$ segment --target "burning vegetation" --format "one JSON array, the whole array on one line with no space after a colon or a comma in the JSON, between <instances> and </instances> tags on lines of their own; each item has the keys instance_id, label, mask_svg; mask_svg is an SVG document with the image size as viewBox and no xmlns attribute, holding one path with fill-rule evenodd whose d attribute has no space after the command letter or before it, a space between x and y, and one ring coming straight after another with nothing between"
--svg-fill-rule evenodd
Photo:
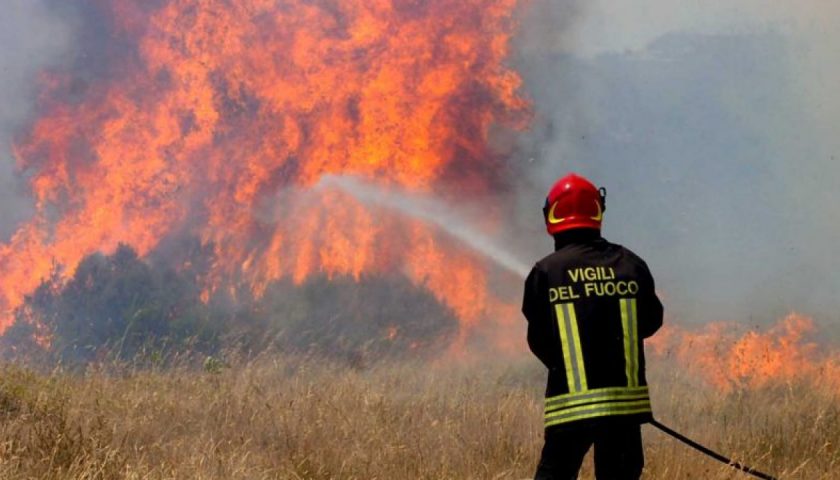
<instances>
[{"instance_id":1,"label":"burning vegetation","mask_svg":"<svg viewBox=\"0 0 840 480\"><path fill-rule=\"evenodd\" d=\"M320 180L329 176L353 176L371 185L443 199L482 197L485 208L476 222L491 231L505 212L490 193L504 191L512 166L489 145L493 131L526 127L529 113L518 74L506 64L515 27L516 0L346 1L105 0L73 3L91 19L88 54L71 66L41 74L37 117L18 138L15 154L22 177L28 179L37 212L0 248L0 330L5 357L36 354L86 362L109 352L123 358L185 345L205 354L233 344L254 351L271 344L298 351L313 351L364 363L370 358L447 350L458 355L467 340L489 331L493 352L520 352L524 347L518 306L519 278L505 278L475 252L423 220L365 202L344 190L327 188ZM715 324L697 332L669 326L651 345L654 354L669 354L726 391L806 378L822 383L840 378L840 360L803 335L814 327L808 318L792 315L766 333L740 332Z\"/></svg>"},{"instance_id":2,"label":"burning vegetation","mask_svg":"<svg viewBox=\"0 0 840 480\"><path fill-rule=\"evenodd\" d=\"M70 280L87 256L101 251L110 256L123 241L145 258L170 238L196 238L214 251L213 260L196 280L202 299L211 304L215 296L261 298L277 280L302 285L314 276L361 279L399 275L428 292L459 319L462 338L497 303L488 289L487 266L466 250L451 244L422 222L376 210L341 192L311 190L323 175L350 175L413 192L444 192L451 189L478 194L501 181L500 156L487 148L490 126L521 126L527 107L518 94L520 78L504 64L513 27L514 0L402 2L195 1L183 0L144 3L116 0L92 4L107 36L93 56L99 63L43 74L38 118L15 146L19 168L29 179L37 211L0 250L0 329L6 330L26 298L45 279ZM175 272L190 272L189 258L170 257Z\"/></svg>"},{"instance_id":3,"label":"burning vegetation","mask_svg":"<svg viewBox=\"0 0 840 480\"><path fill-rule=\"evenodd\" d=\"M664 327L662 331L648 341L648 347L652 354L676 359L681 367L695 376L704 379L724 392L730 392L769 387L778 384L791 386L806 385L819 385L822 389L840 394L840 355L817 342L816 325L811 318L797 314L790 314L764 332L729 323L712 323L694 330L672 325Z\"/></svg>"}]
</instances>

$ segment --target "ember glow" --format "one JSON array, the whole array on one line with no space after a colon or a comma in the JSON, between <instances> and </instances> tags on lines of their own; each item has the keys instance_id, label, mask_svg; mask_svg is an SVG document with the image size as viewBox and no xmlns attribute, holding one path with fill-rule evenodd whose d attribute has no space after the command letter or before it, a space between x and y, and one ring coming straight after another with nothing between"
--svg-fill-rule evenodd
<instances>
[{"instance_id":1,"label":"ember glow","mask_svg":"<svg viewBox=\"0 0 840 480\"><path fill-rule=\"evenodd\" d=\"M499 158L486 146L490 126L522 127L529 107L519 95L520 77L505 66L516 0L349 1L171 0L144 7L127 0L96 2L113 35L114 45L130 45L129 51L109 50L107 76L82 84L67 71L43 74L39 117L15 147L19 168L29 175L37 212L0 250L0 331L8 327L12 312L57 263L70 276L82 258L95 251L109 252L124 241L145 255L170 235L193 235L216 247L218 260L207 282L208 295L215 289L244 282L259 295L270 281L289 276L299 283L315 272L354 276L399 268L417 285L427 288L458 315L466 331L495 303L488 292L486 265L468 250L446 245L434 229L420 222L374 210L341 191L301 196L306 202L289 200L281 192L304 191L325 175L351 174L369 182L421 193L457 184L459 191L481 194L497 180Z\"/></svg>"}]
</instances>

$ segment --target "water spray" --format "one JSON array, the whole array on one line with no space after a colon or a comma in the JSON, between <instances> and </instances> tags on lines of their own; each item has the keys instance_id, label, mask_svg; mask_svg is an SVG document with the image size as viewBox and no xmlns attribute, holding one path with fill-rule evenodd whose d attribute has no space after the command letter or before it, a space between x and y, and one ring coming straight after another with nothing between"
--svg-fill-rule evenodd
<instances>
[{"instance_id":1,"label":"water spray","mask_svg":"<svg viewBox=\"0 0 840 480\"><path fill-rule=\"evenodd\" d=\"M529 269L527 265L483 234L470 227L464 219L453 212L451 207L441 202L429 198L412 195L366 182L355 177L330 175L322 177L315 188L335 188L343 191L363 202L395 210L403 214L436 226L483 255L508 271L517 275L524 280ZM698 443L653 419L650 424L657 429L702 453L735 469L763 480L778 480L778 478L736 461Z\"/></svg>"},{"instance_id":2,"label":"water spray","mask_svg":"<svg viewBox=\"0 0 840 480\"><path fill-rule=\"evenodd\" d=\"M454 212L451 206L431 198L407 193L366 182L356 177L331 175L326 175L316 184L315 188L333 188L346 192L362 202L380 207L394 210L405 215L435 226L489 259L509 272L524 278L531 267L494 242L487 234L470 227L463 217Z\"/></svg>"}]
</instances>

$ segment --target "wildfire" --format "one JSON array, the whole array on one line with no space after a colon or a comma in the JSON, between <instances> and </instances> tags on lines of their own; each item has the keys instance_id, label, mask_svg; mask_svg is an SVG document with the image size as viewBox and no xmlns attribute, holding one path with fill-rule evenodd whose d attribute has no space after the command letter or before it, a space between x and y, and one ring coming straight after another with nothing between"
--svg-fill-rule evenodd
<instances>
[{"instance_id":1,"label":"wildfire","mask_svg":"<svg viewBox=\"0 0 840 480\"><path fill-rule=\"evenodd\" d=\"M493 311L502 333L491 340L495 348L519 352L523 347L518 307L489 288L487 264L467 249L447 241L425 223L370 206L344 191L316 188L325 175L353 175L369 183L419 194L440 194L456 185L459 193L483 194L500 184L499 159L487 145L490 126L523 127L529 107L519 95L520 77L505 65L517 0L163 0L159 1L99 0L83 4L96 9L110 36L103 43L97 78L71 69L43 74L38 116L16 146L17 165L29 180L37 211L0 250L0 333L10 325L13 310L60 264L68 277L87 254L112 251L123 241L145 256L171 236L190 235L215 248L217 260L206 280L208 299L215 289L245 284L259 297L271 281L289 277L299 283L316 273L357 277L398 269L456 313L463 328L454 353L477 323ZM729 326L714 324L695 332L668 326L649 343L654 353L675 355L680 362L726 390L804 378L840 380L840 357L823 354L805 336L814 326L806 317L792 315L765 333L749 332L737 337ZM385 332L392 340L401 333L396 325Z\"/></svg>"},{"instance_id":2,"label":"wildfire","mask_svg":"<svg viewBox=\"0 0 840 480\"><path fill-rule=\"evenodd\" d=\"M505 66L516 0L433 0L422 2L387 0L278 0L169 0L144 6L128 0L95 1L111 35L104 50L105 74L92 81L82 81L71 71L45 73L39 107L41 114L15 148L19 168L29 176L37 212L0 250L0 332L8 327L12 311L58 263L69 276L84 256L96 251L110 252L121 242L128 242L143 256L171 235L192 235L215 247L219 257L208 280L208 290L245 281L259 295L270 281L289 276L300 283L314 272L351 276L397 268L454 310L468 330L492 303L485 265L467 252L445 244L433 230L421 223L374 210L346 194L326 191L291 198L282 192L308 190L325 174L352 174L374 183L415 192L432 192L448 184L480 194L497 179L496 159L486 144L491 125L521 126L529 108L518 95L520 77Z\"/></svg>"},{"instance_id":3,"label":"wildfire","mask_svg":"<svg viewBox=\"0 0 840 480\"><path fill-rule=\"evenodd\" d=\"M835 352L827 352L811 339L816 326L811 318L792 313L764 332L748 331L731 324L719 323L706 324L702 329L692 331L681 327L667 326L648 341L647 345L651 353L662 356L670 355L677 360L681 367L708 381L725 392L746 388L758 388L783 383L809 382L813 384L826 386L840 394L840 356Z\"/></svg>"}]
</instances>

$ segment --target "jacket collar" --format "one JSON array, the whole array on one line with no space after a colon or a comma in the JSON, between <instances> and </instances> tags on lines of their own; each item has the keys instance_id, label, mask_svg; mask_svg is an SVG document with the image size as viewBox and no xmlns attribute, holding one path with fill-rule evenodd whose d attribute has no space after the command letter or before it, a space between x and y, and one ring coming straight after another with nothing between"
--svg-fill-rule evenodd
<instances>
[{"instance_id":1,"label":"jacket collar","mask_svg":"<svg viewBox=\"0 0 840 480\"><path fill-rule=\"evenodd\" d=\"M577 243L587 243L602 239L600 231L596 229L584 228L580 228L562 232L554 235L555 245L555 251L556 251L567 245Z\"/></svg>"}]
</instances>

